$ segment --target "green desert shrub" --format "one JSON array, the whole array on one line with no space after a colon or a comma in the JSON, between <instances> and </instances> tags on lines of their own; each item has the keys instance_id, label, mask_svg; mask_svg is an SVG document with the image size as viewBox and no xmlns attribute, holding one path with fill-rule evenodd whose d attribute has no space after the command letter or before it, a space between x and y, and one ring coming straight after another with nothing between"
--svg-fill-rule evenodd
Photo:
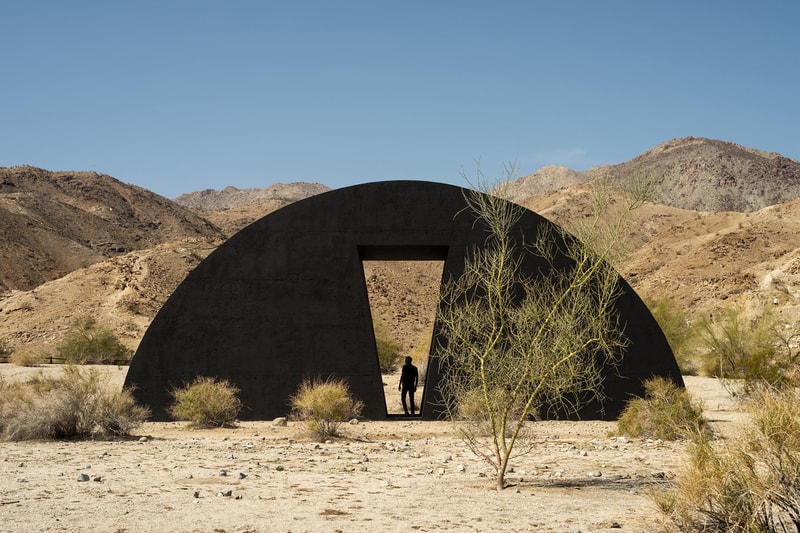
<instances>
[{"instance_id":1,"label":"green desert shrub","mask_svg":"<svg viewBox=\"0 0 800 533\"><path fill-rule=\"evenodd\" d=\"M704 350L702 371L706 374L728 380L741 380L747 389L752 384L764 383L774 385L786 384L794 362L790 351L780 333L780 323L776 316L769 310L752 319L748 319L740 312L733 310L727 310L719 314L715 320L705 319L700 324L701 334Z\"/></svg>"},{"instance_id":2,"label":"green desert shrub","mask_svg":"<svg viewBox=\"0 0 800 533\"><path fill-rule=\"evenodd\" d=\"M8 383L2 375L0 375L0 435L3 432L7 421L13 409L12 394L12 385Z\"/></svg>"},{"instance_id":3,"label":"green desert shrub","mask_svg":"<svg viewBox=\"0 0 800 533\"><path fill-rule=\"evenodd\" d=\"M647 301L647 305L663 332L671 348L683 375L695 375L698 371L695 350L698 339L697 329L693 326L693 322L686 311L667 297L662 297Z\"/></svg>"},{"instance_id":4,"label":"green desert shrub","mask_svg":"<svg viewBox=\"0 0 800 533\"><path fill-rule=\"evenodd\" d=\"M707 422L702 414L702 406L694 402L686 390L677 386L670 380L660 377L656 377L645 382L645 397L635 398L629 401L625 409L618 419L617 428L619 434L635 437L645 437L666 440L674 440L710 431Z\"/></svg>"},{"instance_id":5,"label":"green desert shrub","mask_svg":"<svg viewBox=\"0 0 800 533\"><path fill-rule=\"evenodd\" d=\"M654 496L655 501L677 531L738 532L776 532L797 531L800 523L800 414L797 409L800 393L796 388L761 387L752 394L749 403L751 420L736 437L717 445L700 434L691 443L687 465L678 473L674 488Z\"/></svg>"},{"instance_id":6,"label":"green desert shrub","mask_svg":"<svg viewBox=\"0 0 800 533\"><path fill-rule=\"evenodd\" d=\"M94 438L99 437L124 436L143 423L149 415L149 410L136 404L129 392L114 390L107 386L96 369L84 370L74 366L64 366L62 376L53 378L40 376L23 384L5 385L4 399L0 408L0 418L4 437L11 440Z\"/></svg>"},{"instance_id":7,"label":"green desert shrub","mask_svg":"<svg viewBox=\"0 0 800 533\"><path fill-rule=\"evenodd\" d=\"M238 397L239 389L227 380L219 380L215 378L199 376L192 383L172 391L173 403L170 408L170 413L175 419L189 421L191 426L200 428L229 427L234 426L242 405Z\"/></svg>"},{"instance_id":8,"label":"green desert shrub","mask_svg":"<svg viewBox=\"0 0 800 533\"><path fill-rule=\"evenodd\" d=\"M122 344L111 328L98 322L93 317L82 317L75 320L58 350L60 356L69 364L127 364L132 359L133 351Z\"/></svg>"},{"instance_id":9,"label":"green desert shrub","mask_svg":"<svg viewBox=\"0 0 800 533\"><path fill-rule=\"evenodd\" d=\"M333 377L324 380L319 378L311 379L305 379L300 385L296 394L291 397L291 403L294 417L305 422L307 427L314 435L322 440L329 437L338 436L340 424L345 421L359 416L363 407L362 403L354 398L346 383L343 379Z\"/></svg>"},{"instance_id":10,"label":"green desert shrub","mask_svg":"<svg viewBox=\"0 0 800 533\"><path fill-rule=\"evenodd\" d=\"M380 369L382 374L389 374L395 372L398 368L403 358L401 353L402 345L392 337L391 332L382 319L376 317L373 322L377 351Z\"/></svg>"}]
</instances>

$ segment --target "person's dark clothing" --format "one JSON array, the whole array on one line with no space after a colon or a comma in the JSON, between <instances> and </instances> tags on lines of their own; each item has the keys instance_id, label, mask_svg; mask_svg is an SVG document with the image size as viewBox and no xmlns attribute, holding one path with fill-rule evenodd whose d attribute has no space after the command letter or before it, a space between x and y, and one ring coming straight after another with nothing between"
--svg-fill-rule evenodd
<instances>
[{"instance_id":1,"label":"person's dark clothing","mask_svg":"<svg viewBox=\"0 0 800 533\"><path fill-rule=\"evenodd\" d=\"M410 402L410 414L414 416L416 408L414 401L414 396L418 383L418 371L417 367L407 362L402 368L399 389L401 389L401 400L405 414L408 415L409 411L406 399L407 395Z\"/></svg>"}]
</instances>

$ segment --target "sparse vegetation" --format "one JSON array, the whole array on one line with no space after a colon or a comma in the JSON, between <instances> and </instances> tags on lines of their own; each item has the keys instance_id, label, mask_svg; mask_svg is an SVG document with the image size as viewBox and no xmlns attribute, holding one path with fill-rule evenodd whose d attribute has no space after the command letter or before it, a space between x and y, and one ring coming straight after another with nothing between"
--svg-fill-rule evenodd
<instances>
[{"instance_id":1,"label":"sparse vegetation","mask_svg":"<svg viewBox=\"0 0 800 533\"><path fill-rule=\"evenodd\" d=\"M677 476L675 489L654 495L656 503L678 531L733 532L737 533L798 531L800 523L800 415L797 410L800 394L797 388L778 389L771 387L760 387L749 402L752 421L740 434L724 445L717 445L701 434L697 434L690 447L688 466Z\"/></svg>"},{"instance_id":2,"label":"sparse vegetation","mask_svg":"<svg viewBox=\"0 0 800 533\"><path fill-rule=\"evenodd\" d=\"M389 374L395 372L398 368L403 358L402 352L402 345L392 337L391 332L383 319L377 317L373 319L373 325L377 351L380 369L382 374Z\"/></svg>"},{"instance_id":3,"label":"sparse vegetation","mask_svg":"<svg viewBox=\"0 0 800 533\"><path fill-rule=\"evenodd\" d=\"M230 427L234 425L242 406L241 402L238 397L239 389L226 380L219 380L215 378L199 376L191 383L172 391L174 402L170 408L170 413L175 419L189 421L191 427L203 428L224 427Z\"/></svg>"},{"instance_id":4,"label":"sparse vegetation","mask_svg":"<svg viewBox=\"0 0 800 533\"><path fill-rule=\"evenodd\" d=\"M694 349L697 342L697 333L690 316L682 308L667 297L661 297L647 301L649 309L661 328L671 348L683 375L695 375L698 371Z\"/></svg>"},{"instance_id":5,"label":"sparse vegetation","mask_svg":"<svg viewBox=\"0 0 800 533\"><path fill-rule=\"evenodd\" d=\"M331 377L323 380L319 378L305 379L300 385L296 394L291 397L291 403L294 417L305 422L310 432L321 440L339 435L339 428L341 423L359 416L363 407L363 403L354 398L350 391L344 379Z\"/></svg>"},{"instance_id":6,"label":"sparse vegetation","mask_svg":"<svg viewBox=\"0 0 800 533\"><path fill-rule=\"evenodd\" d=\"M496 489L503 489L510 459L529 450L532 441L526 439L527 419L549 409L549 414L577 412L585 402L603 397L601 368L615 364L626 341L617 322L614 303L618 297L617 275L609 261L618 250L626 218L643 200L632 194L618 219L610 227L602 223L602 216L613 202L605 189L598 192L592 220L577 229L578 240L554 230L545 230L536 235L514 235L524 209L502 198L505 185L493 186L486 183L478 167L477 190L464 195L469 212L486 231L485 244L468 255L462 276L444 283L439 316L442 340L438 354L441 359L440 389L448 416L470 450L494 468ZM546 266L570 261L570 269L553 268L532 279L521 270L524 255L531 254ZM505 176L510 180L515 170L508 168Z\"/></svg>"},{"instance_id":7,"label":"sparse vegetation","mask_svg":"<svg viewBox=\"0 0 800 533\"><path fill-rule=\"evenodd\" d=\"M143 314L144 309L141 302L135 295L131 294L127 294L120 299L117 305L128 312L138 315Z\"/></svg>"},{"instance_id":8,"label":"sparse vegetation","mask_svg":"<svg viewBox=\"0 0 800 533\"><path fill-rule=\"evenodd\" d=\"M82 369L71 365L64 367L62 376L55 378L38 377L22 384L11 384L0 381L0 425L4 438L11 440L58 439L123 436L142 424L149 414L147 409L137 405L128 391L114 391L102 383L100 373L95 369Z\"/></svg>"},{"instance_id":9,"label":"sparse vegetation","mask_svg":"<svg viewBox=\"0 0 800 533\"><path fill-rule=\"evenodd\" d=\"M796 364L797 354L792 351L792 342L781 334L781 322L768 307L764 312L751 319L747 319L742 312L730 309L718 314L713 321L707 317L699 323L700 333L704 350L701 357L702 371L708 375L728 380L738 380L743 384L745 393L754 384L766 383L775 386L786 384Z\"/></svg>"},{"instance_id":10,"label":"sparse vegetation","mask_svg":"<svg viewBox=\"0 0 800 533\"><path fill-rule=\"evenodd\" d=\"M132 350L123 345L111 328L99 323L94 317L80 317L74 321L64 340L58 348L59 355L69 364L127 364L131 359L133 354Z\"/></svg>"},{"instance_id":11,"label":"sparse vegetation","mask_svg":"<svg viewBox=\"0 0 800 533\"><path fill-rule=\"evenodd\" d=\"M40 365L45 361L45 357L41 354L29 349L21 349L12 353L9 358L9 362L15 365L20 366L32 367Z\"/></svg>"},{"instance_id":12,"label":"sparse vegetation","mask_svg":"<svg viewBox=\"0 0 800 533\"><path fill-rule=\"evenodd\" d=\"M0 359L8 357L11 353L11 349L9 348L6 340L4 339L0 339Z\"/></svg>"},{"instance_id":13,"label":"sparse vegetation","mask_svg":"<svg viewBox=\"0 0 800 533\"><path fill-rule=\"evenodd\" d=\"M618 420L618 433L632 437L643 437L666 440L674 440L708 432L709 427L702 413L702 406L691 399L689 392L677 386L671 381L661 377L657 377L645 382L645 397L631 399Z\"/></svg>"}]
</instances>

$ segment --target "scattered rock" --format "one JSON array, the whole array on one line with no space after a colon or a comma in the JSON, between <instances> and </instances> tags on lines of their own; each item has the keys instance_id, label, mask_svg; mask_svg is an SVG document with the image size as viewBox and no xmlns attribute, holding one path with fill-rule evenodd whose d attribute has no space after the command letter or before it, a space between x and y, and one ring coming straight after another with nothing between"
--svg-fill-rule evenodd
<instances>
[{"instance_id":1,"label":"scattered rock","mask_svg":"<svg viewBox=\"0 0 800 533\"><path fill-rule=\"evenodd\" d=\"M603 475L601 471L597 470L598 471L592 471L587 474L591 477L599 478L600 477Z\"/></svg>"},{"instance_id":2,"label":"scattered rock","mask_svg":"<svg viewBox=\"0 0 800 533\"><path fill-rule=\"evenodd\" d=\"M89 475L84 473L80 473L79 475L78 473L77 480L79 482L86 482L90 480L90 476Z\"/></svg>"},{"instance_id":3,"label":"scattered rock","mask_svg":"<svg viewBox=\"0 0 800 533\"><path fill-rule=\"evenodd\" d=\"M287 426L288 422L286 417L277 417L273 419L272 424L273 426L282 427Z\"/></svg>"},{"instance_id":4,"label":"scattered rock","mask_svg":"<svg viewBox=\"0 0 800 533\"><path fill-rule=\"evenodd\" d=\"M243 479L247 477L247 474L243 472L239 472L238 477L240 478L238 479Z\"/></svg>"}]
</instances>

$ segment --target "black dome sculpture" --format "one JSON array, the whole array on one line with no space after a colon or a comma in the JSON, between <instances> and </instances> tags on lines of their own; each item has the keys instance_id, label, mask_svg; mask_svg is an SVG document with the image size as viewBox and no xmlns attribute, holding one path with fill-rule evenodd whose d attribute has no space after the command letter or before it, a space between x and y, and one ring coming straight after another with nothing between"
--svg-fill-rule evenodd
<instances>
[{"instance_id":1,"label":"black dome sculpture","mask_svg":"<svg viewBox=\"0 0 800 533\"><path fill-rule=\"evenodd\" d=\"M229 380L241 390L242 420L267 420L289 413L289 398L305 377L334 375L346 379L354 395L365 403L363 415L371 419L386 419L387 414L362 260L444 260L444 277L459 276L469 247L482 244L485 234L465 207L462 187L420 181L372 182L328 192L292 204L266 216L237 233L205 259L181 283L151 323L131 363L125 385L133 388L136 400L152 410L152 420L167 420L172 389L190 382L197 376L212 376ZM623 294L616 305L630 343L619 366L604 372L606 398L601 413L597 404L580 412L582 418L616 418L631 396L643 394L642 380L661 375L683 386L679 370L665 337L645 305L626 282L620 279ZM436 383L439 375L436 358L430 358L424 391L418 399L423 420L439 418ZM531 236L540 225L553 223L527 209L518 227ZM542 265L525 262L525 271L534 272Z\"/></svg>"}]
</instances>

